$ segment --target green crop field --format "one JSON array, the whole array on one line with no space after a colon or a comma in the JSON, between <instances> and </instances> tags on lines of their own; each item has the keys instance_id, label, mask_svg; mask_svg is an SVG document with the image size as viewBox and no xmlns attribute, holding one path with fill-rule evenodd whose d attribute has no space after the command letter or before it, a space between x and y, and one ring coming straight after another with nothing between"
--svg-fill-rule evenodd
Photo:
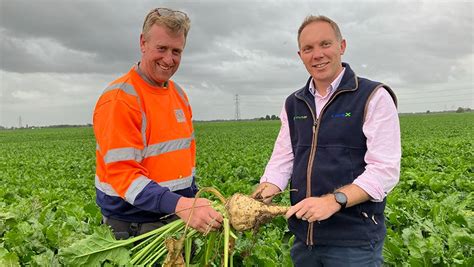
<instances>
[{"instance_id":1,"label":"green crop field","mask_svg":"<svg viewBox=\"0 0 474 267\"><path fill-rule=\"evenodd\" d=\"M92 128L26 129L0 131L0 249L0 266L62 266L64 261L58 254L59 251L95 232L100 226L101 215L95 203L94 175L95 161L95 143ZM474 266L473 252L474 246L473 228L474 224L474 113L450 114L401 115L403 153L400 183L389 196L386 210L388 235L385 241L384 255L387 266ZM262 174L273 148L273 144L279 129L279 121L243 121L239 122L209 122L195 124L197 147L197 182L200 187L213 186L228 197L236 192L250 193ZM262 227L255 236L251 232L240 234L235 249L234 266L291 266L289 251L292 239L287 229L286 221L281 217ZM278 197L276 201L289 205L287 193Z\"/></svg>"}]
</instances>

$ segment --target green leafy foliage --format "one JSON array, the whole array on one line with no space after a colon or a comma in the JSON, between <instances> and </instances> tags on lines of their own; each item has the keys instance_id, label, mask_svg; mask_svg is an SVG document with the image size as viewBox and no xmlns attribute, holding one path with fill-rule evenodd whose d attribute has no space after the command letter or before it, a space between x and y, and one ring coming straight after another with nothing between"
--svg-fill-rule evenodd
<instances>
[{"instance_id":1,"label":"green leafy foliage","mask_svg":"<svg viewBox=\"0 0 474 267\"><path fill-rule=\"evenodd\" d=\"M0 243L0 266L79 266L66 261L58 253L64 251L74 243L94 235L99 235L104 243L84 244L84 248L104 245L110 237L109 230L100 225L101 214L95 203L94 173L95 165L95 141L91 128L65 128L61 129L47 129L0 131ZM473 163L474 113L454 114L432 114L401 117L402 141L403 154L400 183L388 196L386 213L387 235L384 248L385 266L474 266L474 239L473 235L474 211L474 167ZM250 193L259 179L271 154L279 128L279 121L261 121L257 122L227 122L195 123L197 149L197 182L200 187L213 186L228 197L236 192ZM289 252L293 239L283 218L277 218L256 233L248 232L239 234L234 253L234 266L292 266ZM125 265L128 252L102 259L90 258L92 265L112 266ZM289 205L288 194L284 194L275 201ZM204 253L206 246L197 239L198 253Z\"/></svg>"},{"instance_id":2,"label":"green leafy foliage","mask_svg":"<svg viewBox=\"0 0 474 267\"><path fill-rule=\"evenodd\" d=\"M453 114L406 116L401 118L402 134L402 147L403 151L400 182L394 190L389 194L386 211L388 233L384 248L384 256L386 265L397 266L473 266L473 254L474 250L473 237L474 178L472 161L474 154L473 146L474 134L474 113L461 115Z\"/></svg>"},{"instance_id":3,"label":"green leafy foliage","mask_svg":"<svg viewBox=\"0 0 474 267\"><path fill-rule=\"evenodd\" d=\"M120 266L123 266L128 264L130 260L130 251L123 244L130 244L125 240L116 241L109 229L103 228L97 228L95 233L85 239L81 240L74 244L74 246L63 249L60 254L63 260L63 263L70 266L92 266L96 265L99 266L104 262L114 263ZM116 248L109 249L114 246Z\"/></svg>"}]
</instances>

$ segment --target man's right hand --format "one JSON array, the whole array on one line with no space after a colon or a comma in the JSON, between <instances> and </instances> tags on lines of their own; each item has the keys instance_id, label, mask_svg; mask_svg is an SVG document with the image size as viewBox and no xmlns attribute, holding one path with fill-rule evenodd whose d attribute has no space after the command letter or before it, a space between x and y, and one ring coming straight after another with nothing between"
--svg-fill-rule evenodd
<instances>
[{"instance_id":1,"label":"man's right hand","mask_svg":"<svg viewBox=\"0 0 474 267\"><path fill-rule=\"evenodd\" d=\"M209 200L205 198L193 198L181 197L178 201L176 207L175 212L177 216L181 218L184 222L188 222L188 218L191 213L194 202L195 202L195 207L190 220L189 226L197 230L202 233L206 233L212 230L216 230L220 228L223 221L223 217L220 213L213 209Z\"/></svg>"},{"instance_id":2,"label":"man's right hand","mask_svg":"<svg viewBox=\"0 0 474 267\"><path fill-rule=\"evenodd\" d=\"M280 188L273 184L268 182L263 182L258 185L258 186L254 191L251 196L253 198L262 201L267 204L271 203L272 200L275 195L281 191Z\"/></svg>"}]
</instances>

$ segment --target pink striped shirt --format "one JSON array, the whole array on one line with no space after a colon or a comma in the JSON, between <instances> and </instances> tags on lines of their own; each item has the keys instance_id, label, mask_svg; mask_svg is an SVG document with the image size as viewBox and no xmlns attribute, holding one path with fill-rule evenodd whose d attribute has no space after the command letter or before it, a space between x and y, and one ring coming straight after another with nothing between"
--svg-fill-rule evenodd
<instances>
[{"instance_id":1,"label":"pink striped shirt","mask_svg":"<svg viewBox=\"0 0 474 267\"><path fill-rule=\"evenodd\" d=\"M364 172L352 182L357 185L370 195L373 201L377 202L382 201L385 197L395 186L399 180L401 153L400 128L398 114L393 101L389 93L385 90L381 88L374 93L373 97L369 100L365 121L363 125L363 131L367 139L367 151L364 159L367 164ZM290 134L288 124L288 119L284 106L280 114L281 124L280 131L274 146L274 150L262 176L259 182L269 182L284 190L287 186L292 174L294 156L292 150ZM345 70L345 68L328 88L326 96L321 96L314 88L313 81L311 81L309 90L315 97L316 109L316 114L318 118L321 111L339 85Z\"/></svg>"}]
</instances>

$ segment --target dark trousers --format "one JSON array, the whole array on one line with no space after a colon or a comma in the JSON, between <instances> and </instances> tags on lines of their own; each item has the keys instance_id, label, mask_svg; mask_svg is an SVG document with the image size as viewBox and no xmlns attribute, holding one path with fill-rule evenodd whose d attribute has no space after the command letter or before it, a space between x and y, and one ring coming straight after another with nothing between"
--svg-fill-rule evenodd
<instances>
[{"instance_id":1,"label":"dark trousers","mask_svg":"<svg viewBox=\"0 0 474 267\"><path fill-rule=\"evenodd\" d=\"M175 220L179 218L175 215L171 216L171 217L154 222L146 223L141 223L127 222L110 218L103 216L102 222L110 226L111 227L116 239L126 239L146 233L158 228Z\"/></svg>"},{"instance_id":2,"label":"dark trousers","mask_svg":"<svg viewBox=\"0 0 474 267\"><path fill-rule=\"evenodd\" d=\"M317 266L326 267L338 267L342 266L347 267L367 267L372 266L377 267L382 266L383 260L382 254L383 244L383 240L376 242L371 242L370 244L356 247L342 246L334 246L320 245L308 246L302 241L297 238L295 238L294 244L291 250L291 257L295 267Z\"/></svg>"}]
</instances>

